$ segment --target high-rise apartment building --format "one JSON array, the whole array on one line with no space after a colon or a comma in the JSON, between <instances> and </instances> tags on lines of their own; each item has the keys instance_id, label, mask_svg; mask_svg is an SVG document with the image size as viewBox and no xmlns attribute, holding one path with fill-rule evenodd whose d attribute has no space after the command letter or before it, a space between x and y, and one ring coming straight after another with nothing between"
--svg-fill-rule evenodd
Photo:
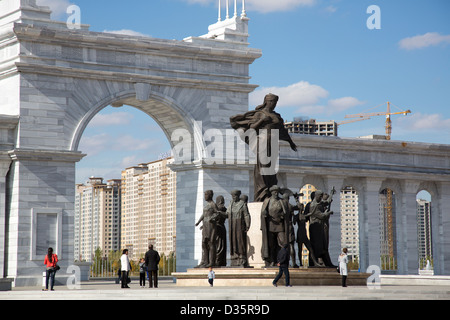
<instances>
[{"instance_id":1,"label":"high-rise apartment building","mask_svg":"<svg viewBox=\"0 0 450 320\"><path fill-rule=\"evenodd\" d=\"M417 202L418 231L418 240L419 260L424 266L427 259L432 259L432 253L431 220L431 202L426 200L418 199Z\"/></svg>"},{"instance_id":2,"label":"high-rise apartment building","mask_svg":"<svg viewBox=\"0 0 450 320\"><path fill-rule=\"evenodd\" d=\"M342 248L346 247L348 250L348 254L351 259L353 259L359 255L359 235L358 200L358 196L355 189L351 187L344 187L340 193L340 208L341 230L341 246ZM305 205L311 201L311 193L316 191L316 187L308 184L301 188L300 192L305 194L298 199ZM308 251L303 247L303 255L307 257ZM331 210L333 211L334 206L332 203ZM329 219L336 219L333 216ZM310 226L307 223L307 228Z\"/></svg>"},{"instance_id":3,"label":"high-rise apartment building","mask_svg":"<svg viewBox=\"0 0 450 320\"><path fill-rule=\"evenodd\" d=\"M145 253L148 249L149 244L153 244L156 250L167 255L171 252L175 252L176 222L176 176L175 172L171 171L168 165L173 162L173 158L169 158L128 168L122 171L122 221L121 242L122 248L127 248L129 251L130 258L136 259Z\"/></svg>"},{"instance_id":4,"label":"high-rise apartment building","mask_svg":"<svg viewBox=\"0 0 450 320\"><path fill-rule=\"evenodd\" d=\"M121 180L108 180L105 185L102 178L91 177L86 184L80 184L76 185L75 206L74 259L80 261L92 261L97 248L100 248L105 256L112 250L120 250L120 234L121 190Z\"/></svg>"},{"instance_id":5,"label":"high-rise apartment building","mask_svg":"<svg viewBox=\"0 0 450 320\"><path fill-rule=\"evenodd\" d=\"M358 196L355 189L349 186L342 189L340 195L340 203L341 225L341 248L348 248L348 256L352 259L357 256L359 256L359 231L358 208Z\"/></svg>"}]
</instances>

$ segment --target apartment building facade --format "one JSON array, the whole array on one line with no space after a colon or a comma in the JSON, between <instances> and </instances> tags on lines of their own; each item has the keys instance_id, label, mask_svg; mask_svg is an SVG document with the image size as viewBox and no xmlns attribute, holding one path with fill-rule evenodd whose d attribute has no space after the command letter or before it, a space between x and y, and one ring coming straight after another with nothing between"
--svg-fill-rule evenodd
<instances>
[{"instance_id":1,"label":"apartment building facade","mask_svg":"<svg viewBox=\"0 0 450 320\"><path fill-rule=\"evenodd\" d=\"M101 249L104 256L107 256L108 252L112 250L115 251L120 249L121 201L121 180L116 179L110 180L104 183L103 178L91 177L86 184L80 184L76 185L75 206L74 254L75 260L92 262L97 247Z\"/></svg>"},{"instance_id":2,"label":"apartment building facade","mask_svg":"<svg viewBox=\"0 0 450 320\"><path fill-rule=\"evenodd\" d=\"M432 247L431 217L431 201L421 199L417 199L417 206L418 228L418 240L419 262L424 266L427 260L431 260L433 256Z\"/></svg>"},{"instance_id":3,"label":"apartment building facade","mask_svg":"<svg viewBox=\"0 0 450 320\"><path fill-rule=\"evenodd\" d=\"M168 165L173 162L173 158L168 158L127 168L122 171L122 177L121 181L122 187L122 217L121 240L122 248L127 248L131 259L140 258L148 249L149 244L153 244L158 251L167 255L176 250L176 176L175 172L171 171Z\"/></svg>"},{"instance_id":4,"label":"apartment building facade","mask_svg":"<svg viewBox=\"0 0 450 320\"><path fill-rule=\"evenodd\" d=\"M340 207L341 229L341 248L348 248L348 256L353 260L354 258L359 256L359 225L358 202L358 197L357 193L355 189L349 186L342 188L340 195Z\"/></svg>"}]
</instances>

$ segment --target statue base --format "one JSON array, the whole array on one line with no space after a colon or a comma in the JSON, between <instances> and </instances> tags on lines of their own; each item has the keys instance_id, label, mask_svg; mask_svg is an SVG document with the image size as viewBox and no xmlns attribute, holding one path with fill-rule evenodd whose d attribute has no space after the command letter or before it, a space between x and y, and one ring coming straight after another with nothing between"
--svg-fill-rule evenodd
<instances>
[{"instance_id":1,"label":"statue base","mask_svg":"<svg viewBox=\"0 0 450 320\"><path fill-rule=\"evenodd\" d=\"M278 267L268 268L235 268L226 267L222 268L214 268L215 274L214 286L223 287L257 287L272 286L273 281L279 271ZM335 268L290 268L290 284L294 286L341 286L341 275L337 273ZM197 268L195 269L189 269L183 273L171 273L176 280L177 286L184 287L196 287L209 286L208 279L208 268ZM348 286L367 286L367 278L371 275L367 273L349 272L347 283ZM284 274L278 283L279 287L285 285Z\"/></svg>"},{"instance_id":2,"label":"statue base","mask_svg":"<svg viewBox=\"0 0 450 320\"><path fill-rule=\"evenodd\" d=\"M261 211L263 203L261 202L248 202L248 208L251 218L251 223L250 228L247 233L247 260L249 265L256 268L261 268L265 266L265 263L261 256L262 239L261 224Z\"/></svg>"}]
</instances>

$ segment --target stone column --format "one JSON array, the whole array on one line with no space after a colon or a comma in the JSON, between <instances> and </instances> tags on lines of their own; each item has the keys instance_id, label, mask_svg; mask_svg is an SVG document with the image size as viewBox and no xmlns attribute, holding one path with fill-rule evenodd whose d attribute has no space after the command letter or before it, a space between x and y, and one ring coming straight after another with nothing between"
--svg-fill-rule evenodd
<instances>
[{"instance_id":1,"label":"stone column","mask_svg":"<svg viewBox=\"0 0 450 320\"><path fill-rule=\"evenodd\" d=\"M6 160L0 154L0 278L3 278L5 271L5 262L4 258L5 254L5 245L6 211L6 176L9 170L10 164L9 156Z\"/></svg>"},{"instance_id":2,"label":"stone column","mask_svg":"<svg viewBox=\"0 0 450 320\"><path fill-rule=\"evenodd\" d=\"M417 210L417 192L420 182L407 180L403 184L403 193L399 195L400 208L398 208L396 215L397 254L398 274L418 274L419 265L418 256L418 239Z\"/></svg>"},{"instance_id":3,"label":"stone column","mask_svg":"<svg viewBox=\"0 0 450 320\"><path fill-rule=\"evenodd\" d=\"M383 180L376 178L366 178L364 189L359 196L360 203L359 220L360 256L360 267L361 271L365 271L371 265L375 265L380 266L380 229L379 206L379 194L381 185Z\"/></svg>"},{"instance_id":4,"label":"stone column","mask_svg":"<svg viewBox=\"0 0 450 320\"><path fill-rule=\"evenodd\" d=\"M219 166L198 164L171 164L171 169L175 171L177 175L177 236L176 240L177 264L177 272L185 272L186 270L197 266L201 260L202 254L202 232L199 226L195 228L195 224L203 213L203 209L205 205L204 198L204 191L213 189L215 202L217 196L222 195L225 199L225 206L228 206L231 200L230 192L236 189L241 190L242 194L249 195L249 187L250 167L242 166L237 167L224 165Z\"/></svg>"},{"instance_id":5,"label":"stone column","mask_svg":"<svg viewBox=\"0 0 450 320\"><path fill-rule=\"evenodd\" d=\"M64 283L65 269L74 262L73 250L74 228L75 169L75 165L84 155L77 152L25 150L17 149L9 152L12 163L7 183L10 195L7 199L8 203L7 222L6 231L7 251L5 255L7 267L6 276L15 280L15 286L35 286L41 284L44 258L49 246L53 247L60 260L61 272L57 278L58 282Z\"/></svg>"},{"instance_id":6,"label":"stone column","mask_svg":"<svg viewBox=\"0 0 450 320\"><path fill-rule=\"evenodd\" d=\"M333 187L335 187L336 193L333 197L333 201L331 205L331 209L334 213L330 216L329 223L329 252L332 263L336 266L338 257L341 251L341 227L340 204L340 193L343 186L343 178L330 176L326 178L327 190L322 190L326 193L330 194Z\"/></svg>"},{"instance_id":7,"label":"stone column","mask_svg":"<svg viewBox=\"0 0 450 320\"><path fill-rule=\"evenodd\" d=\"M432 209L431 207L432 217L431 221L432 227L432 241L433 251L434 273L436 275L450 275L450 215L449 211L450 201L450 182L442 182L438 184L438 195L432 198Z\"/></svg>"}]
</instances>

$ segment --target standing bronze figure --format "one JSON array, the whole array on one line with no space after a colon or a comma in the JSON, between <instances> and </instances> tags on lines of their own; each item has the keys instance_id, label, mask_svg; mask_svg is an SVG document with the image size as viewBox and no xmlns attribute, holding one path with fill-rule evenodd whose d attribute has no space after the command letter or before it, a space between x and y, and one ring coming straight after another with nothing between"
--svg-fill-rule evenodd
<instances>
[{"instance_id":1,"label":"standing bronze figure","mask_svg":"<svg viewBox=\"0 0 450 320\"><path fill-rule=\"evenodd\" d=\"M265 95L264 103L258 107L253 111L248 112L242 115L237 115L230 118L230 125L236 130L242 130L245 134L248 130L253 129L258 139L256 145L250 146L256 155L256 164L254 170L254 202L262 202L271 195L268 191L270 187L278 184L277 174L271 170L263 170L273 167L274 162L278 160L279 150L273 150L271 143L273 131L276 130L279 135L279 140L287 141L295 152L297 148L284 125L284 121L280 115L274 111L278 101L278 96L271 94ZM270 157L269 164L262 160L263 155L265 158ZM250 145L251 141L245 140Z\"/></svg>"},{"instance_id":2,"label":"standing bronze figure","mask_svg":"<svg viewBox=\"0 0 450 320\"><path fill-rule=\"evenodd\" d=\"M293 224L298 226L296 240L298 245L300 266L303 266L302 253L303 243L309 252L309 265L318 267L319 266L325 266L321 264L316 260L314 252L309 239L307 235L307 231L306 222L309 221L310 214L309 209L311 202L308 203L306 207L299 201L299 197L297 195L295 198L297 204L298 214L293 217ZM314 199L315 195L315 192L311 192L311 199Z\"/></svg>"},{"instance_id":3,"label":"standing bronze figure","mask_svg":"<svg viewBox=\"0 0 450 320\"><path fill-rule=\"evenodd\" d=\"M323 200L323 193L320 189L315 192L315 196L310 206L310 225L309 229L310 233L310 240L313 251L316 257L319 264L323 264L328 267L334 267L331 261L328 250L329 241L328 236L328 222L330 215L334 213L327 208L329 202Z\"/></svg>"},{"instance_id":4,"label":"standing bronze figure","mask_svg":"<svg viewBox=\"0 0 450 320\"><path fill-rule=\"evenodd\" d=\"M231 266L236 267L248 267L247 252L247 233L250 228L251 219L246 202L240 199L241 191L237 190L231 191L232 200L227 210L229 225L229 240L230 248Z\"/></svg>"},{"instance_id":5,"label":"standing bronze figure","mask_svg":"<svg viewBox=\"0 0 450 320\"><path fill-rule=\"evenodd\" d=\"M203 210L203 214L195 225L198 226L203 221L202 230L202 259L201 263L196 268L204 268L211 267L216 265L216 259L217 251L216 244L217 224L219 213L219 211L216 204L213 200L213 190L207 190L204 195L207 203Z\"/></svg>"},{"instance_id":6,"label":"standing bronze figure","mask_svg":"<svg viewBox=\"0 0 450 320\"><path fill-rule=\"evenodd\" d=\"M278 197L280 189L277 185L270 187L271 197L264 200L261 211L262 248L261 249L262 258L265 262L266 267L275 266L278 252L284 245L288 244L290 232L289 225L290 224L289 217L289 209L285 200Z\"/></svg>"},{"instance_id":7,"label":"standing bronze figure","mask_svg":"<svg viewBox=\"0 0 450 320\"><path fill-rule=\"evenodd\" d=\"M217 251L216 260L216 266L222 266L220 267L226 266L227 262L226 260L227 248L227 240L225 224L225 220L228 218L226 213L227 209L224 205L225 201L223 196L220 195L216 197L216 203L219 213L217 220L216 239L216 247Z\"/></svg>"}]
</instances>

